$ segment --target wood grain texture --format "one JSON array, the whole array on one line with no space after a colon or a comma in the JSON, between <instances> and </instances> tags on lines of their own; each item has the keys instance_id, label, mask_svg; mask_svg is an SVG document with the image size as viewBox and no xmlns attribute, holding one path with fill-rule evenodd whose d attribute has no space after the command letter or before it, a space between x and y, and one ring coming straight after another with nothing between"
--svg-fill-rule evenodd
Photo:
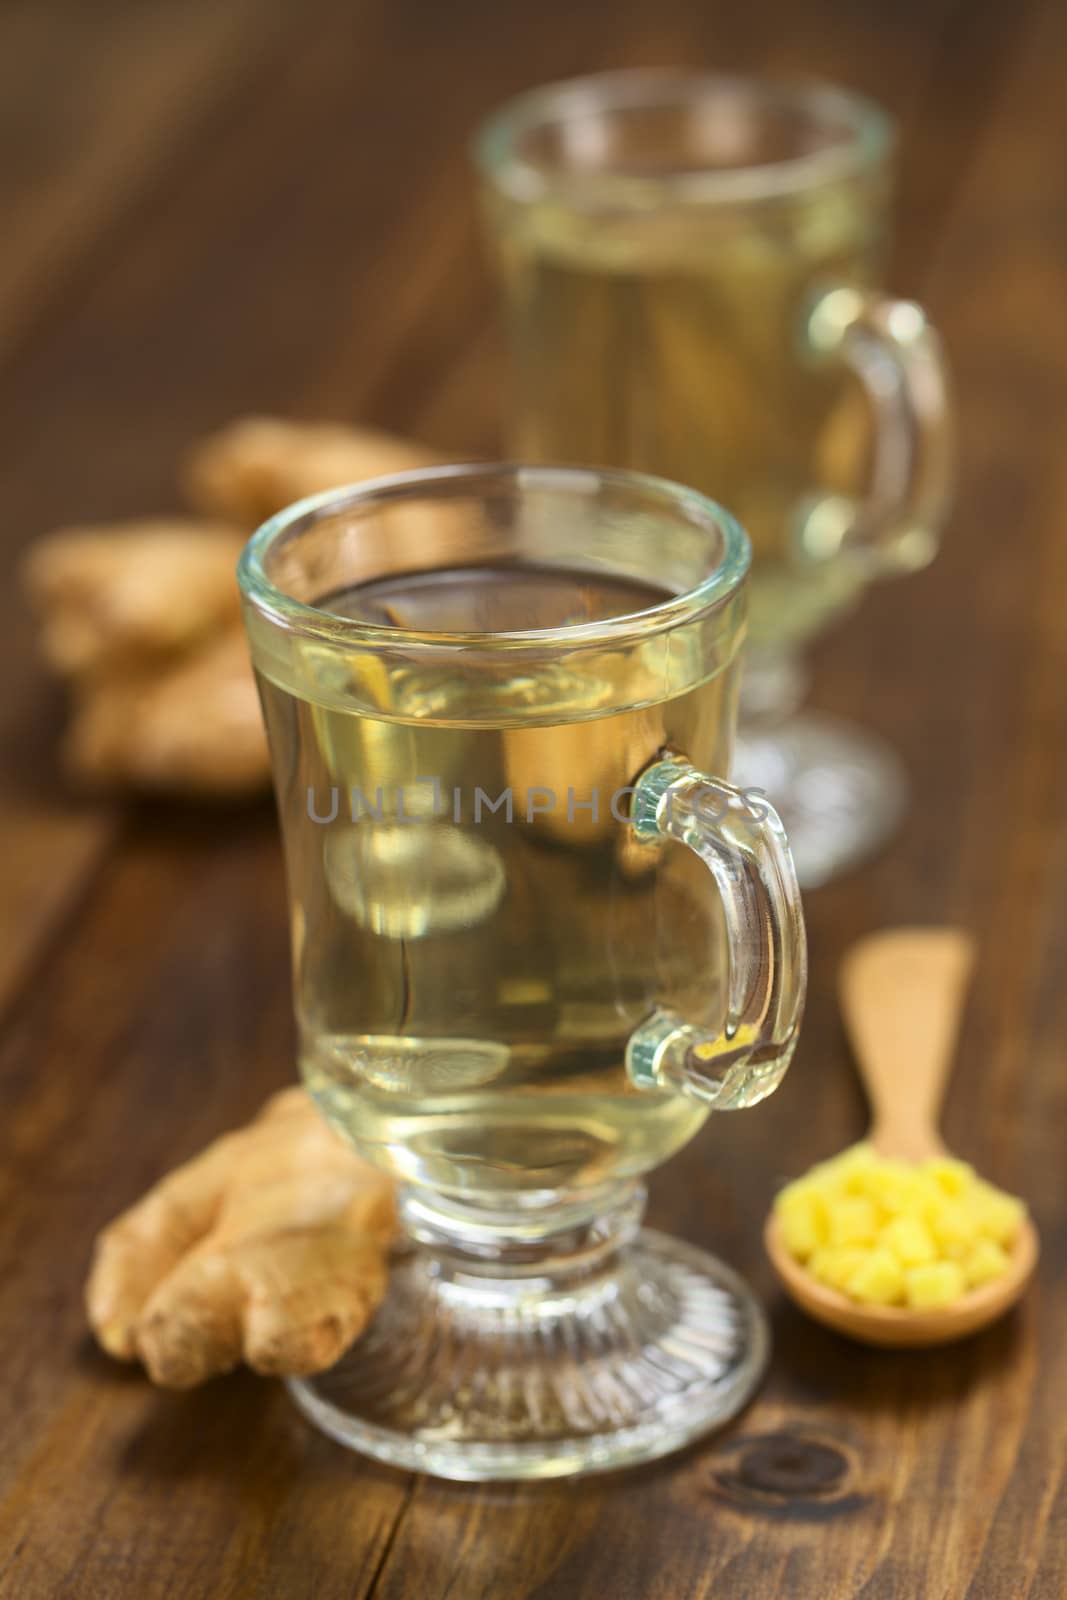
<instances>
[{"instance_id":1,"label":"wood grain texture","mask_svg":"<svg viewBox=\"0 0 1067 1600\"><path fill-rule=\"evenodd\" d=\"M1067 467L1067 191L1062 138L1067 18L1057 1L936 0L622 4L228 0L41 0L0 10L0 90L19 137L0 146L0 197L10 218L0 276L0 466L5 556L55 523L173 507L175 461L189 439L243 408L356 417L418 432L457 455L495 449L504 387L462 146L484 111L521 86L600 66L672 62L839 78L878 94L902 119L902 182L894 285L926 302L953 352L962 419L961 499L941 558L924 576L881 587L817 651L816 699L888 735L912 772L914 803L904 831L879 861L809 898L812 986L804 1038L786 1085L758 1112L717 1120L653 1182L651 1221L720 1251L751 1278L773 1312L776 1354L761 1397L732 1428L669 1463L612 1479L538 1488L463 1488L410 1479L351 1457L305 1427L278 1386L238 1377L188 1396L163 1396L95 1353L84 1334L80 1287L93 1231L163 1170L248 1113L292 1072L283 886L270 807L206 814L71 807L53 769L59 702L30 664L30 627L10 582L0 594L0 803L6 912L0 923L0 1184L6 1225L0 1238L0 1598L22 1600L264 1596L673 1600L732 1594L754 1600L1060 1600L1067 1587L1067 1211L1064 1194L1067 1008ZM859 1349L807 1322L777 1294L758 1236L775 1185L861 1133L864 1113L837 1012L835 973L848 942L876 926L953 922L975 933L980 951L943 1126L948 1144L1030 1200L1044 1245L1037 1289L1012 1318L958 1348L927 1356Z\"/></svg>"}]
</instances>

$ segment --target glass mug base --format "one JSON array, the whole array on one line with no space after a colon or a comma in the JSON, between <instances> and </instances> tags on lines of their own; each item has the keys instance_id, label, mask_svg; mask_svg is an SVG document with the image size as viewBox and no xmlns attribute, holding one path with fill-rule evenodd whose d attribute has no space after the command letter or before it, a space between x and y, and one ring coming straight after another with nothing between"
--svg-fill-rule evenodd
<instances>
[{"instance_id":1,"label":"glass mug base","mask_svg":"<svg viewBox=\"0 0 1067 1600\"><path fill-rule=\"evenodd\" d=\"M394 1266L386 1299L363 1338L329 1372L288 1383L298 1406L312 1422L340 1443L391 1465L458 1481L540 1479L609 1470L666 1456L736 1414L754 1393L765 1368L770 1344L764 1314L746 1286L729 1268L701 1250L638 1226L645 1196L638 1185L603 1200L598 1213L539 1242L513 1234L490 1253L490 1230L466 1239L453 1230L458 1212L428 1211L421 1197L406 1198L405 1221L420 1243Z\"/></svg>"},{"instance_id":2,"label":"glass mug base","mask_svg":"<svg viewBox=\"0 0 1067 1600\"><path fill-rule=\"evenodd\" d=\"M738 735L731 780L742 789L758 788L770 797L788 833L799 882L803 889L817 888L874 853L895 831L907 806L908 785L901 763L893 750L876 736L821 714L802 712L770 727L744 726Z\"/></svg>"}]
</instances>

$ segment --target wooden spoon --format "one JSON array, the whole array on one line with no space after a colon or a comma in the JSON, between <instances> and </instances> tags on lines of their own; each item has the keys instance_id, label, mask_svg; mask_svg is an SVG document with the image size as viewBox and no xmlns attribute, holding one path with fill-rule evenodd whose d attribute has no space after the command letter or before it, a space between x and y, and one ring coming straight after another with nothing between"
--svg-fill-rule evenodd
<instances>
[{"instance_id":1,"label":"wooden spoon","mask_svg":"<svg viewBox=\"0 0 1067 1600\"><path fill-rule=\"evenodd\" d=\"M974 956L973 940L959 930L930 928L892 930L867 937L854 946L843 963L840 983L842 1008L872 1112L870 1140L879 1154L916 1163L947 1152L936 1128ZM1038 1238L1030 1219L1025 1219L1014 1245L1008 1270L1000 1277L974 1289L949 1306L922 1310L862 1305L813 1277L785 1248L773 1211L765 1226L765 1246L781 1282L797 1304L816 1319L860 1341L883 1346L931 1345L949 1342L977 1331L1007 1310L1023 1293L1038 1258Z\"/></svg>"}]
</instances>

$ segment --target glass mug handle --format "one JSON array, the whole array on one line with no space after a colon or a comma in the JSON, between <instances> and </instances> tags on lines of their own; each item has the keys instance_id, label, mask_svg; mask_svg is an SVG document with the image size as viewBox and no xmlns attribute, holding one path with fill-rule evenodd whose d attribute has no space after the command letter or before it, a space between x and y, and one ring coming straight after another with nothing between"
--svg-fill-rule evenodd
<instances>
[{"instance_id":1,"label":"glass mug handle","mask_svg":"<svg viewBox=\"0 0 1067 1600\"><path fill-rule=\"evenodd\" d=\"M636 781L629 822L643 842L678 840L695 852L712 872L724 908L729 954L726 1019L720 1032L686 1021L674 1011L658 1008L632 1033L627 1046L627 1071L635 1086L646 1089L680 1088L720 1110L752 1105L772 1092L783 1076L795 1048L806 991L806 943L799 887L785 831L774 809L760 797L757 813L741 790L697 772L687 761L673 757L656 761Z\"/></svg>"},{"instance_id":2,"label":"glass mug handle","mask_svg":"<svg viewBox=\"0 0 1067 1600\"><path fill-rule=\"evenodd\" d=\"M813 364L843 363L861 383L874 417L875 433L870 491L858 508L836 497L816 502L805 516L798 536L807 557L820 561L847 550L867 554L876 573L916 571L933 559L951 496L953 471L952 411L947 370L939 337L919 305L864 289L840 286L823 293L809 309L802 332L806 355Z\"/></svg>"}]
</instances>

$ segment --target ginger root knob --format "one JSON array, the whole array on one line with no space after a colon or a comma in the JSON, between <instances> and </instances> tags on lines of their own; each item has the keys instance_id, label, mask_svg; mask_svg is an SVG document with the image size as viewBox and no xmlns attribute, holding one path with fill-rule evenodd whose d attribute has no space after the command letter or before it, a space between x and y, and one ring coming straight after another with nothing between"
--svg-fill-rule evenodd
<instances>
[{"instance_id":1,"label":"ginger root knob","mask_svg":"<svg viewBox=\"0 0 1067 1600\"><path fill-rule=\"evenodd\" d=\"M386 1255L397 1226L392 1180L363 1161L325 1122L303 1090L292 1089L275 1096L248 1127L219 1139L200 1155L172 1173L99 1234L86 1290L88 1318L101 1346L118 1359L142 1361L154 1383L183 1390L245 1362L263 1375L299 1375L325 1370L360 1335L384 1295L387 1278Z\"/></svg>"}]
</instances>

